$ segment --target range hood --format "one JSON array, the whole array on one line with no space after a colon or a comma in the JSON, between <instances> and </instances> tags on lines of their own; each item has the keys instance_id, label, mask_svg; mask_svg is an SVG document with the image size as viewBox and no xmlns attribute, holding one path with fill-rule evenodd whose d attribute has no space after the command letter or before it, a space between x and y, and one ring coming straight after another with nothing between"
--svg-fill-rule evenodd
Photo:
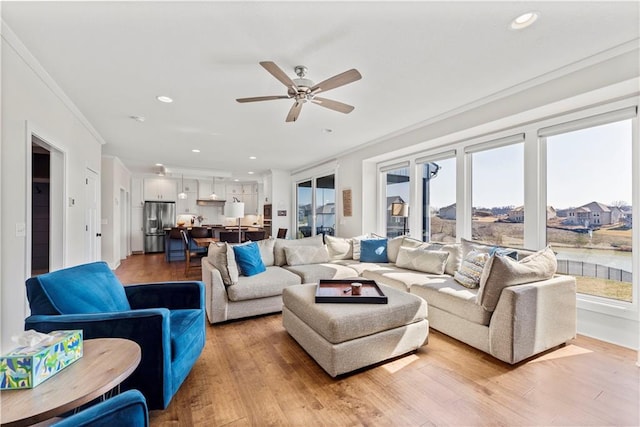
<instances>
[{"instance_id":1,"label":"range hood","mask_svg":"<svg viewBox=\"0 0 640 427\"><path fill-rule=\"evenodd\" d=\"M226 200L212 199L197 199L196 203L197 203L198 206L223 206L226 202Z\"/></svg>"}]
</instances>

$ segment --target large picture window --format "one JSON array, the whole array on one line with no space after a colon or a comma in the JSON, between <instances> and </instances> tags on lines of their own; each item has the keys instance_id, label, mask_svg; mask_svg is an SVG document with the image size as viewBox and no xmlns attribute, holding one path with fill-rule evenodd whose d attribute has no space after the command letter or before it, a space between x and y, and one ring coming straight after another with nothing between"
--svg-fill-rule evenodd
<instances>
[{"instance_id":1,"label":"large picture window","mask_svg":"<svg viewBox=\"0 0 640 427\"><path fill-rule=\"evenodd\" d=\"M579 293L629 302L632 302L632 231L633 223L631 210L632 190L632 120L624 120L546 137L547 175L547 205L546 238L557 254L558 262L558 272L576 276Z\"/></svg>"},{"instance_id":2,"label":"large picture window","mask_svg":"<svg viewBox=\"0 0 640 427\"><path fill-rule=\"evenodd\" d=\"M308 237L313 235L324 234L334 235L336 223L335 206L335 175L332 174L299 182L296 187L297 209L297 238Z\"/></svg>"},{"instance_id":3,"label":"large picture window","mask_svg":"<svg viewBox=\"0 0 640 427\"><path fill-rule=\"evenodd\" d=\"M420 168L422 183L422 241L447 242L456 242L456 218L457 214L456 195L456 157L445 158L421 163ZM451 156L456 155L452 152Z\"/></svg>"},{"instance_id":4,"label":"large picture window","mask_svg":"<svg viewBox=\"0 0 640 427\"><path fill-rule=\"evenodd\" d=\"M472 239L501 246L518 247L524 247L524 143L513 144L471 153L472 159Z\"/></svg>"},{"instance_id":5,"label":"large picture window","mask_svg":"<svg viewBox=\"0 0 640 427\"><path fill-rule=\"evenodd\" d=\"M404 166L387 170L386 169L385 178L386 187L385 185L386 233L387 237L394 237L409 233L408 224L410 197L410 173L408 164Z\"/></svg>"}]
</instances>

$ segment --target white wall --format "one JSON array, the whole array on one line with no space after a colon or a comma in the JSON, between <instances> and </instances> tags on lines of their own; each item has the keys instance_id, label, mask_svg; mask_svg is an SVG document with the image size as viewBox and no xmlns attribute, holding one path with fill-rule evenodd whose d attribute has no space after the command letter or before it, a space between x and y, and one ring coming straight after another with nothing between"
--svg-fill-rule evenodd
<instances>
[{"instance_id":1,"label":"white wall","mask_svg":"<svg viewBox=\"0 0 640 427\"><path fill-rule=\"evenodd\" d=\"M101 240L102 259L108 263L111 269L115 269L120 265L120 260L126 257L128 253L122 254L120 249L122 244L122 238L121 227L127 222L127 218L122 218L121 211L121 205L127 201L121 199L120 189L124 189L130 196L131 192L131 173L117 157L109 156L102 156L101 203Z\"/></svg>"},{"instance_id":2,"label":"white wall","mask_svg":"<svg viewBox=\"0 0 640 427\"><path fill-rule=\"evenodd\" d=\"M24 319L28 314L25 291L28 234L20 237L16 236L16 224L27 224L27 183L28 145L26 133L27 126L41 134L44 138L62 149L66 155L65 166L64 200L75 198L75 206L64 208L64 219L62 224L52 224L55 228L64 230L63 238L64 246L62 261L66 266L79 264L85 261L85 244L84 240L85 222L84 212L85 176L87 168L100 172L101 142L97 134L26 50L3 22L1 55L2 61L1 89L2 107L1 115L0 202L2 209L0 228L1 243L0 252L1 337L1 352L12 347L10 337L24 328Z\"/></svg>"},{"instance_id":3,"label":"white wall","mask_svg":"<svg viewBox=\"0 0 640 427\"><path fill-rule=\"evenodd\" d=\"M288 232L287 237L292 239L293 233L296 208L293 204L291 188L291 174L287 171L272 169L270 184L271 188L272 216L272 235L276 235L279 228L287 228ZM278 210L286 210L286 216L278 216Z\"/></svg>"}]
</instances>

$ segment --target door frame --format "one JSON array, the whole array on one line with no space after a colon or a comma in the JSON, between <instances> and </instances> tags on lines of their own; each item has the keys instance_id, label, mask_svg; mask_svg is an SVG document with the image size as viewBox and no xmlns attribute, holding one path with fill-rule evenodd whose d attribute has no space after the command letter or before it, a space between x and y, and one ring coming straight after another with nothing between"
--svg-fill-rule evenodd
<instances>
[{"instance_id":1,"label":"door frame","mask_svg":"<svg viewBox=\"0 0 640 427\"><path fill-rule=\"evenodd\" d=\"M25 121L26 168L26 203L25 210L26 214L25 235L25 267L24 274L25 280L31 276L32 228L32 187L33 183L32 176L33 171L32 164L32 144L36 143L50 152L50 225L49 270L63 268L66 264L66 231L67 207L65 202L67 198L67 149L52 138L36 125L29 121Z\"/></svg>"}]
</instances>

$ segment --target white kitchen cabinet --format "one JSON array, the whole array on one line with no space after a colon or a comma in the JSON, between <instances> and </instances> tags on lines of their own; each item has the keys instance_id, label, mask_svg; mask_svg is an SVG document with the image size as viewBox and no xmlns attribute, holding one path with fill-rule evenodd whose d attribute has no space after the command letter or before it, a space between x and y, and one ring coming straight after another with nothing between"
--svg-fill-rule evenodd
<instances>
[{"instance_id":1,"label":"white kitchen cabinet","mask_svg":"<svg viewBox=\"0 0 640 427\"><path fill-rule=\"evenodd\" d=\"M131 201L132 199L131 206L132 208L139 207L143 207L144 203L143 188L143 182L142 178L132 178L131 187Z\"/></svg>"},{"instance_id":2,"label":"white kitchen cabinet","mask_svg":"<svg viewBox=\"0 0 640 427\"><path fill-rule=\"evenodd\" d=\"M177 184L175 180L166 178L150 178L148 179L144 179L144 199L150 201L176 201L177 197Z\"/></svg>"},{"instance_id":3,"label":"white kitchen cabinet","mask_svg":"<svg viewBox=\"0 0 640 427\"><path fill-rule=\"evenodd\" d=\"M187 196L187 199L178 199L176 204L177 214L193 214L197 216L198 212L197 206L198 190L198 180L184 180L184 188L180 188L179 191L184 191ZM178 185L182 186L182 180L180 180Z\"/></svg>"}]
</instances>

